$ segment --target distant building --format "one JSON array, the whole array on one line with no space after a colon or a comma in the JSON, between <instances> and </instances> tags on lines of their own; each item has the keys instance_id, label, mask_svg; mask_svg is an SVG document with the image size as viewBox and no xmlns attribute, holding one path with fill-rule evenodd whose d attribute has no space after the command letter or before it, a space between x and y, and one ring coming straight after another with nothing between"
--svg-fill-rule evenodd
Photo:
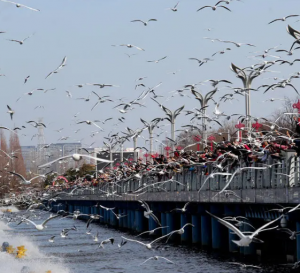
<instances>
[{"instance_id":1,"label":"distant building","mask_svg":"<svg viewBox=\"0 0 300 273\"><path fill-rule=\"evenodd\" d=\"M31 170L36 169L36 164L37 152L37 148L34 146L21 146L21 150L24 161L25 167L27 172Z\"/></svg>"}]
</instances>

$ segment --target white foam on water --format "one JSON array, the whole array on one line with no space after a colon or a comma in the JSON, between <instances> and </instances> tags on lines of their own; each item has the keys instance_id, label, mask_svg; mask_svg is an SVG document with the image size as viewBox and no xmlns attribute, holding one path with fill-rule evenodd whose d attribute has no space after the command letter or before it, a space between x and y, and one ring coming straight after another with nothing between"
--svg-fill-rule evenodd
<instances>
[{"instance_id":1,"label":"white foam on water","mask_svg":"<svg viewBox=\"0 0 300 273\"><path fill-rule=\"evenodd\" d=\"M31 241L26 237L21 235L15 236L11 229L7 224L0 220L0 249L3 242L7 242L16 249L19 246L24 246L26 250L26 257L18 259L15 254L9 254L5 252L0 252L0 273L21 273L22 268L25 266L29 268L29 271L23 271L29 273L46 273L49 269L53 273L71 273L59 260L56 262L53 261L58 258L52 257L47 257L45 254L41 253L37 245ZM18 212L17 208L11 207L12 211ZM1 210L0 214L2 214Z\"/></svg>"}]
</instances>

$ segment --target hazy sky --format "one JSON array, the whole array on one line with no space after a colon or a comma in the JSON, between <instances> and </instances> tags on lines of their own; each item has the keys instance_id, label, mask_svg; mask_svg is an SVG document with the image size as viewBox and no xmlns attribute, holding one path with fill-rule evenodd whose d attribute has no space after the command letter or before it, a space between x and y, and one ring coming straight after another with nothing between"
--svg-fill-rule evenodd
<instances>
[{"instance_id":1,"label":"hazy sky","mask_svg":"<svg viewBox=\"0 0 300 273\"><path fill-rule=\"evenodd\" d=\"M148 97L143 101L147 108L135 106L133 110L123 114L112 108L121 102L117 99L123 98L127 102L136 99L145 88L139 87L135 90L136 78L148 76L143 82L147 88L162 82L156 93L165 97L156 99L172 110L184 105L187 111L199 106L198 102L189 91L185 92L190 98L176 96L168 100L171 91L182 88L184 84L196 83L209 79L226 79L233 82L233 87L242 87L242 83L229 68L231 61L241 68L261 61L249 57L268 48L278 45L278 49L289 49L294 39L285 31L288 23L293 27L300 30L300 23L297 17L267 25L271 20L292 14L300 10L300 2L283 0L255 0L233 1L228 5L224 3L232 12L220 8L215 11L206 9L196 12L201 6L216 4L211 0L180 0L177 13L166 9L173 6L178 2L167 0L48 0L24 0L20 3L42 10L37 12L22 8L17 8L11 4L0 2L0 31L7 32L0 35L0 73L7 77L0 77L1 99L1 125L11 127L25 125L26 129L19 132L21 145L37 145L37 138L30 139L38 130L25 122L42 117L47 127L45 131L46 143L58 142L61 137L71 137L65 142L74 142L80 140L88 146L96 140L94 147L98 145L102 146L103 137L111 131L124 131L127 126L134 129L142 127L140 117L148 121L154 118L163 116L163 111ZM266 99L287 96L294 98L296 94L291 87L263 93L263 89L259 92L253 92L251 96L251 111L254 116L268 116L281 106L281 102L261 102ZM265 73L254 81L253 87L274 82L270 77L286 78L292 73L299 71L299 62L292 65L275 65L270 69L281 73ZM239 113L244 114L244 97L236 96L237 100L220 104L220 109L227 114ZM98 124L106 130L93 137L90 136L92 131L98 131L96 127L83 124L77 125L76 121L103 119L114 117L104 125ZM91 112L92 107L98 98L92 93L89 103L75 98L88 97L92 90L101 95L109 95L114 102L107 102L99 105ZM202 59L228 47L232 49L223 55L217 54L212 59L214 60L199 67L196 61L188 60L192 57ZM236 45L210 41L202 37L208 37L247 43L254 43L256 47L243 46L237 49ZM99 88L92 86L78 87L74 85L85 83L105 83L118 85L118 88ZM58 67L65 55L68 59L66 67L45 80L46 75ZM177 119L176 128L189 123L189 116L181 115ZM219 84L220 89L215 96L216 101L231 90L223 88L227 84ZM284 59L293 60L299 57L300 51L291 56L276 53L273 49L270 54L280 56ZM130 23L135 19L147 20L154 17L158 22L150 22L147 27L140 23ZM142 52L134 48L112 47L123 43L136 45L146 50ZM37 91L31 96L23 94L36 88L56 88L56 91ZM197 90L203 94L213 89L208 83L204 86L198 86ZM12 122L7 112L7 103L16 111ZM14 39L20 40L32 35L22 46L7 39ZM147 63L165 56L168 58L158 63ZM207 113L212 114L215 106L211 103ZM126 118L123 124L117 120L121 117ZM73 98L68 98L66 90L71 92ZM24 79L30 75L29 81L24 85ZM299 87L297 78L292 83ZM132 143L126 143L125 147L132 147ZM165 128L169 137L169 125ZM135 54L130 58L124 54ZM73 115L80 112L76 120ZM60 133L56 132L59 128L64 128ZM77 129L81 129L77 134L73 133ZM38 105L45 107L35 109ZM270 56L267 60L275 60ZM146 130L143 135L148 136Z\"/></svg>"}]
</instances>

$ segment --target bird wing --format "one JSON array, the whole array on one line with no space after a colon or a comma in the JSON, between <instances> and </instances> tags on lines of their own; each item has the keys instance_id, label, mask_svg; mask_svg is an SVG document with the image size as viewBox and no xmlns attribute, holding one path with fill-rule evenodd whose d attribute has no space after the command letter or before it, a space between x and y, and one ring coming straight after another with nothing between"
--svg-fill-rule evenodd
<instances>
[{"instance_id":1,"label":"bird wing","mask_svg":"<svg viewBox=\"0 0 300 273\"><path fill-rule=\"evenodd\" d=\"M156 256L159 258L164 259L169 262L173 264L175 263L170 260L166 258L161 256Z\"/></svg>"},{"instance_id":2,"label":"bird wing","mask_svg":"<svg viewBox=\"0 0 300 273\"><path fill-rule=\"evenodd\" d=\"M221 7L231 12L231 10L225 6L221 5L218 7Z\"/></svg>"},{"instance_id":3,"label":"bird wing","mask_svg":"<svg viewBox=\"0 0 300 273\"><path fill-rule=\"evenodd\" d=\"M212 6L204 6L200 8L197 10L197 12L205 8L210 7Z\"/></svg>"},{"instance_id":4,"label":"bird wing","mask_svg":"<svg viewBox=\"0 0 300 273\"><path fill-rule=\"evenodd\" d=\"M24 181L25 183L26 181L26 179L20 174L14 172L8 171L10 173L18 177Z\"/></svg>"},{"instance_id":5,"label":"bird wing","mask_svg":"<svg viewBox=\"0 0 300 273\"><path fill-rule=\"evenodd\" d=\"M150 215L155 222L160 226L161 226L161 224L157 217L152 213Z\"/></svg>"},{"instance_id":6,"label":"bird wing","mask_svg":"<svg viewBox=\"0 0 300 273\"><path fill-rule=\"evenodd\" d=\"M80 156L85 157L96 160L101 162L105 162L110 163L114 161L112 161L103 159L95 157L88 155L84 155L80 154Z\"/></svg>"},{"instance_id":7,"label":"bird wing","mask_svg":"<svg viewBox=\"0 0 300 273\"><path fill-rule=\"evenodd\" d=\"M26 218L24 218L24 221L27 221L35 226L37 225L32 221Z\"/></svg>"},{"instance_id":8,"label":"bird wing","mask_svg":"<svg viewBox=\"0 0 300 273\"><path fill-rule=\"evenodd\" d=\"M235 234L241 238L245 237L243 233L236 227L230 223L220 218L219 218L216 216L207 211L206 211L209 215L213 217L217 220L222 224L235 233L237 233Z\"/></svg>"},{"instance_id":9,"label":"bird wing","mask_svg":"<svg viewBox=\"0 0 300 273\"><path fill-rule=\"evenodd\" d=\"M154 257L151 257L147 259L142 263L139 265L142 265L148 261L152 259L154 259Z\"/></svg>"},{"instance_id":10,"label":"bird wing","mask_svg":"<svg viewBox=\"0 0 300 273\"><path fill-rule=\"evenodd\" d=\"M145 244L139 241L131 239L126 238L122 236L120 237L124 239L124 240L138 243L144 246L145 246Z\"/></svg>"},{"instance_id":11,"label":"bird wing","mask_svg":"<svg viewBox=\"0 0 300 273\"><path fill-rule=\"evenodd\" d=\"M73 155L66 155L68 156L61 157L56 159L52 161L39 166L38 167L38 168L42 168L46 166L50 165L62 159L68 158L72 156Z\"/></svg>"},{"instance_id":12,"label":"bird wing","mask_svg":"<svg viewBox=\"0 0 300 273\"><path fill-rule=\"evenodd\" d=\"M42 225L42 226L46 226L44 225L51 220L56 218L60 216L61 215L55 215L51 217L50 217L43 222Z\"/></svg>"},{"instance_id":13,"label":"bird wing","mask_svg":"<svg viewBox=\"0 0 300 273\"><path fill-rule=\"evenodd\" d=\"M256 236L267 227L277 221L283 217L284 216L281 216L279 217L274 220L267 223L258 229L254 232L253 232L251 236L252 238Z\"/></svg>"},{"instance_id":14,"label":"bird wing","mask_svg":"<svg viewBox=\"0 0 300 273\"><path fill-rule=\"evenodd\" d=\"M139 22L146 23L144 21L140 20L133 20L129 22Z\"/></svg>"},{"instance_id":15,"label":"bird wing","mask_svg":"<svg viewBox=\"0 0 300 273\"><path fill-rule=\"evenodd\" d=\"M285 17L286 19L290 17L298 17L300 15L289 15Z\"/></svg>"},{"instance_id":16,"label":"bird wing","mask_svg":"<svg viewBox=\"0 0 300 273\"><path fill-rule=\"evenodd\" d=\"M273 20L267 24L270 24L276 21L281 21L283 19L279 18L281 19L277 19Z\"/></svg>"}]
</instances>

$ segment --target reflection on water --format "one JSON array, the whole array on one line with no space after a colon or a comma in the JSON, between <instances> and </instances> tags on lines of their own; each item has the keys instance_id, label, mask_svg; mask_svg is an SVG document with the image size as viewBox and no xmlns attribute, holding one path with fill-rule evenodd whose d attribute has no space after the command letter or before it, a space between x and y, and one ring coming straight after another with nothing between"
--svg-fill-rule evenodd
<instances>
[{"instance_id":1,"label":"reflection on water","mask_svg":"<svg viewBox=\"0 0 300 273\"><path fill-rule=\"evenodd\" d=\"M24 244L27 250L27 258L17 260L6 253L0 253L0 272L14 273L18 273L24 265L29 266L33 272L40 273L51 269L51 273L100 273L113 272L117 273L126 272L138 273L171 272L208 272L229 273L246 272L238 266L227 264L234 259L215 257L197 248L189 246L175 246L169 245L169 247L156 250L148 250L140 244L129 242L121 248L118 247L122 235L134 239L134 236L93 223L91 225L92 230L90 235L86 234L86 224L82 221L65 218L51 221L47 224L47 228L43 231L37 231L33 225L24 223L18 226L14 223L6 224L0 222L0 242L7 241L15 247ZM263 267L263 270L247 269L247 272L289 272L289 269L268 267ZM63 228L71 228L75 223L77 231L70 230L68 238L61 238L60 234ZM162 259L156 260L151 260L140 266L139 265L147 259L154 256L162 256L174 262L176 264L171 264ZM114 245L106 244L104 249L97 247L101 241L113 237L115 240ZM49 214L44 214L40 220L34 220L38 223L47 218ZM99 242L94 242L94 237L97 232L99 233ZM48 241L51 236L55 236L53 244ZM151 239L143 237L138 239L144 241L150 241Z\"/></svg>"}]
</instances>

